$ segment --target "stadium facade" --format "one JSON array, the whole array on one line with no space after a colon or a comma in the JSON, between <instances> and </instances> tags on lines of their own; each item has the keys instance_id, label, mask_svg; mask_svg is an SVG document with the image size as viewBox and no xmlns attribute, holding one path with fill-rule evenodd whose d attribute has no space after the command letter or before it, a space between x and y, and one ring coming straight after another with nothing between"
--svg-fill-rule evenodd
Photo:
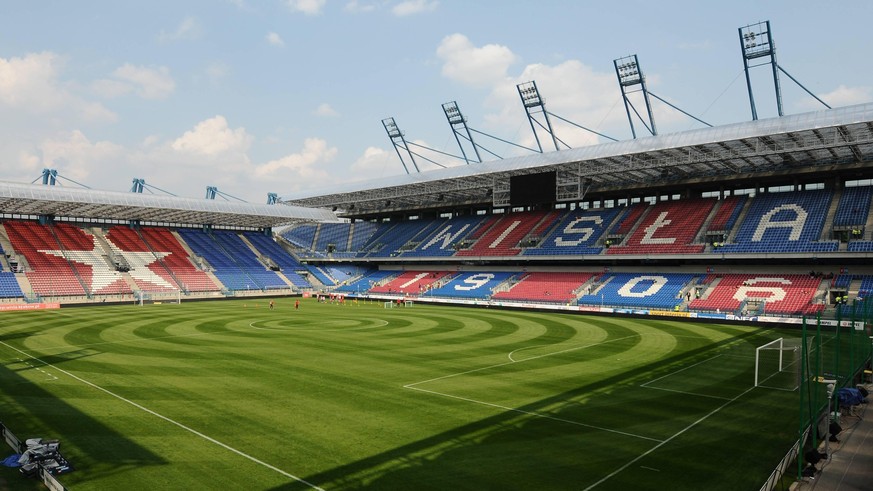
<instances>
[{"instance_id":1,"label":"stadium facade","mask_svg":"<svg viewBox=\"0 0 873 491\"><path fill-rule=\"evenodd\" d=\"M852 302L873 290L873 270L868 265L873 246L873 168L873 103L454 167L302 193L264 205L0 182L3 303L88 302L135 298L143 292L179 291L183 298L292 293L333 290L355 295L416 297L421 300L501 303L589 310L648 310L688 315L763 316L836 315L840 304Z\"/></svg>"},{"instance_id":2,"label":"stadium facade","mask_svg":"<svg viewBox=\"0 0 873 491\"><path fill-rule=\"evenodd\" d=\"M801 324L801 319L818 317L821 325L868 329L869 307L864 300L873 290L873 166L873 103L804 114L468 165L315 191L261 205L0 182L0 310L59 308L67 304L215 299L256 296L329 294L377 299L387 306L424 302L608 314ZM772 489L809 444L808 431L824 410L813 406L798 440L761 489ZM869 353L848 368L846 382L869 362Z\"/></svg>"}]
</instances>

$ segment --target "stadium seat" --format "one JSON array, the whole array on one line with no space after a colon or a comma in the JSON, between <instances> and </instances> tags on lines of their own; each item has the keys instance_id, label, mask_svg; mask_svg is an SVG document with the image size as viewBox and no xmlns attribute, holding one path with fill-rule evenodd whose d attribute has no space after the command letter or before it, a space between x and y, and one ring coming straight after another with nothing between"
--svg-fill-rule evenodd
<instances>
[{"instance_id":1,"label":"stadium seat","mask_svg":"<svg viewBox=\"0 0 873 491\"><path fill-rule=\"evenodd\" d=\"M699 253L703 251L705 246L701 243L693 243L703 223L715 204L715 200L709 199L690 199L686 200L660 202L652 206L639 225L619 246L614 246L607 249L607 254L678 254Z\"/></svg>"},{"instance_id":2,"label":"stadium seat","mask_svg":"<svg viewBox=\"0 0 873 491\"><path fill-rule=\"evenodd\" d=\"M719 281L703 296L706 297L690 301L689 308L693 310L736 312L744 302L751 299L764 301L764 313L793 314L806 314L813 305L815 295L822 282L822 278L810 275L750 274L725 274L715 276Z\"/></svg>"},{"instance_id":3,"label":"stadium seat","mask_svg":"<svg viewBox=\"0 0 873 491\"><path fill-rule=\"evenodd\" d=\"M751 201L748 212L732 242L715 249L716 253L768 253L837 251L838 244L834 241L819 241L828 209L831 202L832 192L828 190L805 191L761 194L757 196Z\"/></svg>"},{"instance_id":4,"label":"stadium seat","mask_svg":"<svg viewBox=\"0 0 873 491\"><path fill-rule=\"evenodd\" d=\"M651 308L671 310L682 302L681 291L691 282L695 275L691 274L665 273L609 273L600 278L597 285L593 285L591 290L578 298L578 305L599 305L623 308Z\"/></svg>"},{"instance_id":5,"label":"stadium seat","mask_svg":"<svg viewBox=\"0 0 873 491\"><path fill-rule=\"evenodd\" d=\"M580 287L596 273L582 272L530 272L523 275L518 282L510 286L508 290L494 293L492 298L496 300L504 300L525 301L543 303L557 303L566 304L575 301Z\"/></svg>"}]
</instances>

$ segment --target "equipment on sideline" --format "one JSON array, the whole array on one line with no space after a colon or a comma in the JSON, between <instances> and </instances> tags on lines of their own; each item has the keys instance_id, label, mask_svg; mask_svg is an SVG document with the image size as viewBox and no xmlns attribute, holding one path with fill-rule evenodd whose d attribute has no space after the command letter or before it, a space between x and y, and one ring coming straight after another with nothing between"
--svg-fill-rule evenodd
<instances>
[{"instance_id":1,"label":"equipment on sideline","mask_svg":"<svg viewBox=\"0 0 873 491\"><path fill-rule=\"evenodd\" d=\"M137 303L141 306L148 304L162 304L166 303L173 304L181 304L181 290L163 291L159 292L155 291L144 291L142 290L135 293L135 298L137 299Z\"/></svg>"}]
</instances>

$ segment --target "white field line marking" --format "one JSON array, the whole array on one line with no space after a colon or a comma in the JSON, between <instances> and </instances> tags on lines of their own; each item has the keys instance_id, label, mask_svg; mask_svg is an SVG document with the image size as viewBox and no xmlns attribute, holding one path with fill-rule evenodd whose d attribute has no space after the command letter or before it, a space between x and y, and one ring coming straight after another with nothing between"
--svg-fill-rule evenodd
<instances>
[{"instance_id":1,"label":"white field line marking","mask_svg":"<svg viewBox=\"0 0 873 491\"><path fill-rule=\"evenodd\" d=\"M618 434L635 438L647 440L655 442L661 442L661 440L631 433L586 424L571 420L556 417L541 413L519 409L492 403L435 391L409 386L403 386L407 388L414 390L477 404L536 417L543 418L584 427L606 432Z\"/></svg>"},{"instance_id":2,"label":"white field line marking","mask_svg":"<svg viewBox=\"0 0 873 491\"><path fill-rule=\"evenodd\" d=\"M674 375L702 364L710 361L723 355L721 354L705 359L699 362L670 373L664 375L655 379L650 380L640 385L640 387L645 387L652 383L656 382L663 379Z\"/></svg>"},{"instance_id":3,"label":"white field line marking","mask_svg":"<svg viewBox=\"0 0 873 491\"><path fill-rule=\"evenodd\" d=\"M551 345L538 345L519 348L509 353L508 358L513 362L522 362L571 351L583 349L630 338L635 337L642 337L642 335L638 333L626 336L625 337L607 340L597 343L570 348L554 352L523 359L521 360L514 360L512 355L520 351Z\"/></svg>"},{"instance_id":4,"label":"white field line marking","mask_svg":"<svg viewBox=\"0 0 873 491\"><path fill-rule=\"evenodd\" d=\"M482 405L520 413L532 416L544 418L598 430L656 442L661 442L658 439L582 423L575 421L559 418L545 414L534 412L524 410L449 394L415 387L418 385L449 378L508 365L541 358L570 351L583 349L639 336L639 334L634 334L625 337L608 340L598 343L558 351L516 361L515 360L434 378L409 384L402 386L405 388Z\"/></svg>"},{"instance_id":5,"label":"white field line marking","mask_svg":"<svg viewBox=\"0 0 873 491\"><path fill-rule=\"evenodd\" d=\"M625 337L608 340L599 343L595 343L567 349L523 359L524 360L513 360L506 362L478 368L456 373L445 375L438 377L405 385L404 388L411 388L415 386L435 381L486 370L516 363L520 363L571 351L584 349L604 344L639 336L638 334L634 334Z\"/></svg>"},{"instance_id":6,"label":"white field line marking","mask_svg":"<svg viewBox=\"0 0 873 491\"><path fill-rule=\"evenodd\" d=\"M659 471L661 470L646 466L640 466L640 468L656 472L661 472Z\"/></svg>"},{"instance_id":7,"label":"white field line marking","mask_svg":"<svg viewBox=\"0 0 873 491\"><path fill-rule=\"evenodd\" d=\"M316 485L245 453L174 420L166 416L160 414L142 405L128 399L65 370L54 366L42 360L12 346L1 340L0 344L25 356L52 368L76 380L141 410L204 439L227 450L289 478L306 485L315 490L325 491Z\"/></svg>"},{"instance_id":8,"label":"white field line marking","mask_svg":"<svg viewBox=\"0 0 873 491\"><path fill-rule=\"evenodd\" d=\"M659 387L644 385L640 387L642 387L653 390L658 390L665 391L687 395L708 398L716 399L721 400L730 400L730 398L718 396L710 395L678 390Z\"/></svg>"},{"instance_id":9,"label":"white field line marking","mask_svg":"<svg viewBox=\"0 0 873 491\"><path fill-rule=\"evenodd\" d=\"M635 458L593 484L585 488L583 491L588 491L598 486L623 471L627 468L684 433L710 417L738 399L754 389L754 387L750 387L735 397L729 400L676 433Z\"/></svg>"},{"instance_id":10,"label":"white field line marking","mask_svg":"<svg viewBox=\"0 0 873 491\"><path fill-rule=\"evenodd\" d=\"M514 350L508 354L508 357L510 361L514 362L518 361L513 358L514 354L521 351L526 350L542 347L552 346L550 345L545 344L541 345L537 345L524 347Z\"/></svg>"},{"instance_id":11,"label":"white field line marking","mask_svg":"<svg viewBox=\"0 0 873 491\"><path fill-rule=\"evenodd\" d=\"M18 362L19 362L27 366L28 368L33 369L45 375L46 375L47 380L53 381L56 380L60 380L56 376L47 371L46 371L41 368L35 366L29 362L24 360L21 358L16 358Z\"/></svg>"}]
</instances>

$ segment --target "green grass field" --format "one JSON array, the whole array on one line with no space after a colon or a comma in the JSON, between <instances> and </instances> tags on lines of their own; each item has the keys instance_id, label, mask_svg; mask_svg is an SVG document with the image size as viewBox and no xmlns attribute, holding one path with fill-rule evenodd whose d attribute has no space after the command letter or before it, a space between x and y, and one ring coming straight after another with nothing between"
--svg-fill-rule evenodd
<instances>
[{"instance_id":1,"label":"green grass field","mask_svg":"<svg viewBox=\"0 0 873 491\"><path fill-rule=\"evenodd\" d=\"M272 312L263 299L138 306L105 306L0 314L0 419L20 437L60 438L61 449L77 470L61 478L73 490L144 489L346 490L350 489L653 490L757 490L797 436L797 392L753 387L754 348L773 339L800 333L739 326L595 316L433 306L384 309L381 303L334 305L304 299L296 312L293 299L280 299ZM35 487L6 468L0 476L11 489Z\"/></svg>"}]
</instances>

